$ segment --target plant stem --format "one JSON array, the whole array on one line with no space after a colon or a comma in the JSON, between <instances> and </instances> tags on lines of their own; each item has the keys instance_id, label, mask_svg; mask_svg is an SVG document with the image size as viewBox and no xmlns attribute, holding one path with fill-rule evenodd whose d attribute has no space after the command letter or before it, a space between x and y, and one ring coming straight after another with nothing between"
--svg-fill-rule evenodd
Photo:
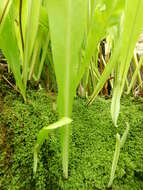
<instances>
[{"instance_id":1,"label":"plant stem","mask_svg":"<svg viewBox=\"0 0 143 190\"><path fill-rule=\"evenodd\" d=\"M23 53L24 51L24 41L22 29L22 0L20 0L19 7L19 24L20 30L20 34L22 46Z\"/></svg>"},{"instance_id":2,"label":"plant stem","mask_svg":"<svg viewBox=\"0 0 143 190\"><path fill-rule=\"evenodd\" d=\"M127 137L129 130L130 127L128 122L126 122L126 126L127 125L125 132L124 130L124 133L121 138L120 144L120 148L122 148L124 145L127 138Z\"/></svg>"},{"instance_id":3,"label":"plant stem","mask_svg":"<svg viewBox=\"0 0 143 190\"><path fill-rule=\"evenodd\" d=\"M116 139L116 143L114 155L113 159L111 172L110 177L109 184L108 182L108 186L109 188L112 184L114 179L115 173L117 166L118 161L120 152L120 136L117 132Z\"/></svg>"},{"instance_id":4,"label":"plant stem","mask_svg":"<svg viewBox=\"0 0 143 190\"><path fill-rule=\"evenodd\" d=\"M66 179L68 179L68 170L69 154L69 146L70 142L69 144L70 138L70 134L71 128L70 130L71 126L69 125L66 126L61 129L62 133L61 138L62 136L62 159L63 173L63 177Z\"/></svg>"}]
</instances>

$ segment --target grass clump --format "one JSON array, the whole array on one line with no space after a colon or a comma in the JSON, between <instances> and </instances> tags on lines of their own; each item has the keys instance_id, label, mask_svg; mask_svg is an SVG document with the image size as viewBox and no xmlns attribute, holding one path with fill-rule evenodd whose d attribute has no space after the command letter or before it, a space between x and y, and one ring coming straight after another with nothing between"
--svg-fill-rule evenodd
<instances>
[{"instance_id":1,"label":"grass clump","mask_svg":"<svg viewBox=\"0 0 143 190\"><path fill-rule=\"evenodd\" d=\"M34 190L56 190L60 189L67 190L77 189L84 190L102 190L106 189L109 180L111 164L113 156L115 143L115 136L117 132L123 134L125 127L125 122L130 122L130 131L128 135L127 140L120 154L119 162L112 189L115 190L121 189L122 190L141 190L143 187L143 148L142 144L143 136L142 130L143 122L142 108L141 100L136 100L131 97L126 97L121 100L121 113L119 119L119 129L117 129L113 126L110 114L110 100L105 100L98 97L94 104L87 109L85 99L75 99L74 104L72 130L72 140L70 153L69 174L69 179L65 181L62 177L62 171L59 130L50 134L49 140L45 142L41 149L39 156L38 170L36 176L33 175L33 149L35 144L38 131L42 128L56 121L57 121L57 113L53 107L53 103L55 100L43 91L36 92L32 90L28 92L28 103L23 103L22 98L10 92L8 94L4 99L4 108L2 113L0 116L1 129L0 130L0 148L2 153L0 159L0 189L4 190L8 189L13 190L31 189Z\"/></svg>"}]
</instances>

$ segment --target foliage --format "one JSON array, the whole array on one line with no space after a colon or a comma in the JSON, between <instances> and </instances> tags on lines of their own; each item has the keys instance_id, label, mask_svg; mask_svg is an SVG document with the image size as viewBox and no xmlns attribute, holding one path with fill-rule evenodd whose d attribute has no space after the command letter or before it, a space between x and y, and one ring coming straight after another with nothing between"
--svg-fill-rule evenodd
<instances>
[{"instance_id":1,"label":"foliage","mask_svg":"<svg viewBox=\"0 0 143 190\"><path fill-rule=\"evenodd\" d=\"M60 189L99 189L103 190L106 189L110 173L111 161L113 154L115 141L113 137L116 133L116 128L113 128L110 115L108 113L110 109L110 100L105 100L98 97L91 107L87 108L85 99L79 99L79 98L74 101L73 119L72 127L73 131L72 135L71 152L69 167L69 180L64 180L61 176L62 172L60 150L59 133L50 133L48 141L44 143L44 144L39 155L39 165L35 179L32 172L33 164L33 148L36 141L36 134L41 128L50 124L57 120L57 112L53 111L53 97L47 96L46 92L33 90L35 91L28 92L28 103L23 103L22 98L14 93L9 92L4 99L5 104L3 114L0 115L0 120L3 127L0 128L1 142L0 147L2 152L0 160L0 176L1 174L0 185L0 189L27 189L38 189L36 190L53 189L57 190ZM130 121L131 125L131 129L124 147L120 155L120 159L112 189L114 190L121 189L126 190L130 189L137 190L141 190L143 186L142 179L143 166L142 163L142 132L143 121L141 101L139 100L135 100L131 97L122 98L121 105L121 112L118 123L121 135L124 131L124 125L125 121ZM3 91L7 91L8 87L3 87ZM2 142L2 139L6 139L7 143Z\"/></svg>"},{"instance_id":2,"label":"foliage","mask_svg":"<svg viewBox=\"0 0 143 190\"><path fill-rule=\"evenodd\" d=\"M111 114L113 123L117 127L120 110L120 100L126 84L127 88L127 93L129 93L137 76L141 87L142 80L139 71L142 64L142 57L138 63L136 55L133 57L135 46L143 27L143 11L143 1L139 0L132 1L128 0L125 1L121 0L78 0L74 1L70 0L36 0L27 0L23 1L13 0L1 1L0 6L0 47L9 64L10 68L14 75L16 81L16 85L19 89L26 102L26 89L28 80L39 80L43 69L47 63L48 73L51 76L54 72L55 76L51 79L56 83L55 91L58 91L58 98L57 102L58 106L59 119L65 117L72 117L72 107L77 88L80 87L79 94L84 95L90 95L88 105L93 102L104 86L108 86L109 82L113 90L111 108ZM63 174L65 178L68 178L68 162L71 132L70 126L63 126L61 129L61 142L62 156ZM132 56L136 68L130 84L128 84L128 72L131 64ZM118 159L114 159L111 172L112 180L113 181ZM116 146L115 155L119 158L120 146ZM127 128L122 137L127 137ZM110 81L109 77L114 78L113 82ZM44 134L42 141L47 137Z\"/></svg>"},{"instance_id":3,"label":"foliage","mask_svg":"<svg viewBox=\"0 0 143 190\"><path fill-rule=\"evenodd\" d=\"M67 127L69 123L70 124L72 121L71 119L67 117L63 117L63 118L56 122L46 127L44 127L40 130L37 138L37 142L34 149L34 174L36 174L37 167L38 157L38 152L43 144L46 138L47 140L48 138L49 132L52 130L60 128L66 125Z\"/></svg>"},{"instance_id":4,"label":"foliage","mask_svg":"<svg viewBox=\"0 0 143 190\"><path fill-rule=\"evenodd\" d=\"M48 0L48 14L50 31L52 47L52 52L54 61L54 65L56 76L58 87L58 103L59 117L71 117L73 99L75 95L77 86L76 85L76 79L78 74L78 70L80 66L80 58L79 54L81 46L83 39L86 20L86 13L87 1L79 0L75 1L69 0L56 1L58 0ZM61 138L62 152L63 174L65 178L68 178L68 154L70 138L70 126L64 126L61 130Z\"/></svg>"}]
</instances>

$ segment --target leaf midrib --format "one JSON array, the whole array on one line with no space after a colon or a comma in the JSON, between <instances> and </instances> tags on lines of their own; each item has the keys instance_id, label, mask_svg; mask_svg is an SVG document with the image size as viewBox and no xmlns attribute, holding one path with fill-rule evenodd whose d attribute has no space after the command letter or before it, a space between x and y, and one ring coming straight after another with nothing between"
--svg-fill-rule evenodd
<instances>
[{"instance_id":1,"label":"leaf midrib","mask_svg":"<svg viewBox=\"0 0 143 190\"><path fill-rule=\"evenodd\" d=\"M68 116L69 104L69 93L70 77L70 73L69 75L70 70L71 54L70 56L71 50L71 6L72 8L71 4L71 0L68 0L67 3L67 14L66 33L67 33L66 38L66 55L65 59L66 63L66 74L65 72L66 77L65 92L65 115Z\"/></svg>"}]
</instances>

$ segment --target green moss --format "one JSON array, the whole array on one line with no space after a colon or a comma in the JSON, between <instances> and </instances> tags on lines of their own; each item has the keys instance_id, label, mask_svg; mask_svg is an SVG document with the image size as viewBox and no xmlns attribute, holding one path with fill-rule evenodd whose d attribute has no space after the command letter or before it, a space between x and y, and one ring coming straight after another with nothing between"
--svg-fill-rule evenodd
<instances>
[{"instance_id":1,"label":"green moss","mask_svg":"<svg viewBox=\"0 0 143 190\"><path fill-rule=\"evenodd\" d=\"M57 120L57 113L53 109L53 98L42 91L28 91L28 103L23 103L21 96L9 92L4 100L4 110L0 117L1 124L1 136L3 140L0 145L1 150L2 153L0 157L0 189L5 190L48 190L57 190L61 189L66 190L105 190L109 179L115 143L115 136L117 131L122 135L125 128L125 123L127 120L130 124L131 128L125 145L121 151L120 158L114 182L112 188L114 190L139 190L143 189L143 116L143 106L141 100L135 100L130 97L124 97L121 102L121 112L119 120L119 129L115 128L112 123L110 113L110 100L106 100L98 98L94 104L87 109L85 99L75 99L74 104L72 130L72 138L69 168L69 180L62 179L61 160L59 134L58 130L50 135L49 141L44 143L44 144L39 155L38 169L36 177L33 176L33 150L36 140L37 132L43 127Z\"/></svg>"}]
</instances>

